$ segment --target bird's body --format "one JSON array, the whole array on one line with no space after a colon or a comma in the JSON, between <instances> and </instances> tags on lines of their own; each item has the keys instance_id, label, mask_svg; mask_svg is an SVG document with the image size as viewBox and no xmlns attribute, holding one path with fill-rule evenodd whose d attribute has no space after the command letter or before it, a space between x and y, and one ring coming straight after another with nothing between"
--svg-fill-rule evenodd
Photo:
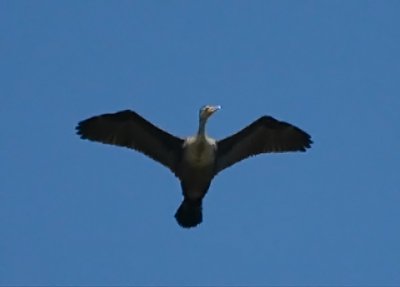
<instances>
[{"instance_id":1,"label":"bird's body","mask_svg":"<svg viewBox=\"0 0 400 287\"><path fill-rule=\"evenodd\" d=\"M216 144L215 140L205 137L188 137L185 141L183 148L183 157L184 161L196 167L201 167L208 166L214 163L216 155Z\"/></svg>"},{"instance_id":2,"label":"bird's body","mask_svg":"<svg viewBox=\"0 0 400 287\"><path fill-rule=\"evenodd\" d=\"M190 137L185 142L183 149L183 154L182 159L178 166L179 177L182 182L183 191L186 198L195 200L201 198L203 198L213 177L213 172L215 164L216 150L216 146L215 141L209 141L205 138L200 138Z\"/></svg>"},{"instance_id":3,"label":"bird's body","mask_svg":"<svg viewBox=\"0 0 400 287\"><path fill-rule=\"evenodd\" d=\"M106 114L90 118L79 123L77 127L77 133L84 139L131 148L141 152L169 168L180 180L184 199L176 212L175 217L181 226L187 228L197 226L202 220L202 201L208 190L212 180L220 171L250 156L262 153L271 152L304 151L309 148L312 142L308 134L294 126L267 116L262 117L244 129L229 137L219 141L214 140L206 135L205 128L207 120L215 111L219 110L220 106L205 106L200 110L198 131L196 135L182 139L174 136L158 128L133 111L123 111L112 114Z\"/></svg>"}]
</instances>

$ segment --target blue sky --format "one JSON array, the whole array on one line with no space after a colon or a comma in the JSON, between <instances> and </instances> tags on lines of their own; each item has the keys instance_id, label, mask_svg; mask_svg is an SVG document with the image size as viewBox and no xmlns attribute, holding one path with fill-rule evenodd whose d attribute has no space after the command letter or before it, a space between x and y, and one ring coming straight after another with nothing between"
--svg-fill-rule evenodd
<instances>
[{"instance_id":1,"label":"blue sky","mask_svg":"<svg viewBox=\"0 0 400 287\"><path fill-rule=\"evenodd\" d=\"M399 177L400 37L400 1L0 1L0 82L2 135L0 143L2 179L0 185L0 285L344 285L400 285ZM204 223L195 229L185 230L177 225L173 216L182 199L179 183L169 170L134 151L80 140L73 132L77 122L94 115L128 109L134 110L169 132L183 137L196 132L198 107L209 103L224 107L209 121L208 134L220 139L242 128L260 116L266 114L297 125L311 134L315 143L309 152L263 155L240 163L220 174L214 181L204 203Z\"/></svg>"}]
</instances>

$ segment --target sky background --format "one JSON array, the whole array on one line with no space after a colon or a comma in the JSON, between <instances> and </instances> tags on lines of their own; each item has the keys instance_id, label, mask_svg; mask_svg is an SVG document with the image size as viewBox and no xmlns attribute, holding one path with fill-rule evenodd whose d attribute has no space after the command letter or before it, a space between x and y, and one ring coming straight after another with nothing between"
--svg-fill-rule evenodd
<instances>
[{"instance_id":1,"label":"sky background","mask_svg":"<svg viewBox=\"0 0 400 287\"><path fill-rule=\"evenodd\" d=\"M391 285L400 285L399 131L400 111L400 1L0 1L0 115L2 130L0 144L0 285ZM73 130L79 121L95 115L127 109L133 109L160 127L178 136L192 135L197 129L199 108L205 104L220 104L223 108L209 121L208 134L220 139L244 127L263 114L295 124L312 135L315 144L308 152L265 155L241 162L216 177L204 202L204 222L197 228L188 230L178 227L173 216L182 199L179 183L169 170L134 151L81 140Z\"/></svg>"}]
</instances>

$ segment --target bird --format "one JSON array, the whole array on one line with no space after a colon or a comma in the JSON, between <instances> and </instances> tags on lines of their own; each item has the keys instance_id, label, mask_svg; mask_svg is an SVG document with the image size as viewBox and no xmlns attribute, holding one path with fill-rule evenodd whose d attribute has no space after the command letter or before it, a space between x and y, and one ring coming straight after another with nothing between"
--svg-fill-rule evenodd
<instances>
[{"instance_id":1,"label":"bird","mask_svg":"<svg viewBox=\"0 0 400 287\"><path fill-rule=\"evenodd\" d=\"M222 107L217 105L204 105L199 112L199 125L196 135L183 138L175 136L156 126L134 111L126 110L94 116L79 122L76 128L76 133L83 139L133 149L160 163L169 169L180 181L183 199L175 214L176 221L182 228L191 228L197 226L203 221L202 204L204 198L214 177L227 168L247 158L264 153L303 152L310 148L313 142L310 135L296 126L269 116L262 116L243 129L232 135L220 140L213 139L206 134L206 125L210 117Z\"/></svg>"}]
</instances>

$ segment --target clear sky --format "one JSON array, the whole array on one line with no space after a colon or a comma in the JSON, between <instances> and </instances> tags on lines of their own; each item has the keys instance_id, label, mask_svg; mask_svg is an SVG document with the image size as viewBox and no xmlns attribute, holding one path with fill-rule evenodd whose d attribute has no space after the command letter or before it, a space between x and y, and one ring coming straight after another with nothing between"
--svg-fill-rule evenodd
<instances>
[{"instance_id":1,"label":"clear sky","mask_svg":"<svg viewBox=\"0 0 400 287\"><path fill-rule=\"evenodd\" d=\"M399 173L400 107L400 1L0 1L0 115L2 126L0 145L1 160L0 203L0 285L339 285L400 285ZM179 183L169 170L134 151L81 140L74 131L77 122L94 115L128 109L134 110L164 129L178 136L191 135L197 130L198 108L207 103L222 105L222 109L209 121L208 134L220 139L244 127L261 115L269 115L294 124L311 134L315 143L308 152L264 155L239 163L216 177L204 202L204 221L197 229L185 230L177 225L173 216L182 199Z\"/></svg>"}]
</instances>

